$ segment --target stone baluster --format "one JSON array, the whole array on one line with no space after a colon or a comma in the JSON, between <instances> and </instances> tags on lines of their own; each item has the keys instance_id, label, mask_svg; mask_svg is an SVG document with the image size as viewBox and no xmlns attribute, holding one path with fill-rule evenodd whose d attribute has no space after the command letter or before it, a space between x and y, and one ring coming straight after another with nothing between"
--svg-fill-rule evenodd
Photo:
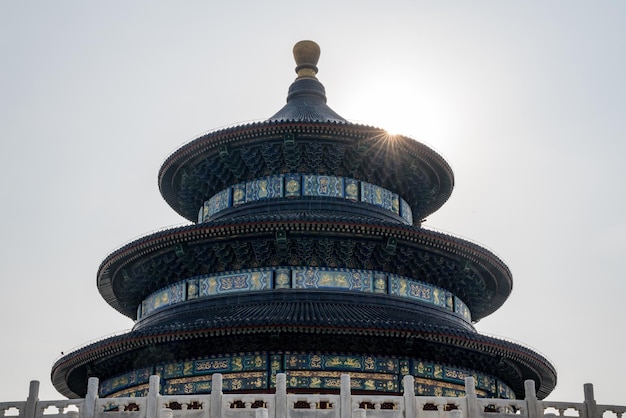
<instances>
[{"instance_id":1,"label":"stone baluster","mask_svg":"<svg viewBox=\"0 0 626 418\"><path fill-rule=\"evenodd\" d=\"M219 373L214 373L212 376L211 403L210 408L210 418L221 418L222 414L223 376Z\"/></svg>"},{"instance_id":2,"label":"stone baluster","mask_svg":"<svg viewBox=\"0 0 626 418\"><path fill-rule=\"evenodd\" d=\"M37 404L39 400L38 397L39 389L39 385L40 385L39 381L34 380L30 382L29 390L29 394L26 402L24 414L24 418L36 418Z\"/></svg>"},{"instance_id":3,"label":"stone baluster","mask_svg":"<svg viewBox=\"0 0 626 418\"><path fill-rule=\"evenodd\" d=\"M475 387L475 382L473 377L465 377L465 387L467 406L466 416L470 418L477 418L483 416L483 411L479 411L478 402Z\"/></svg>"},{"instance_id":4,"label":"stone baluster","mask_svg":"<svg viewBox=\"0 0 626 418\"><path fill-rule=\"evenodd\" d=\"M403 393L405 408L405 418L416 418L416 412L417 408L415 394L414 377L411 375L404 375L403 380L404 393Z\"/></svg>"},{"instance_id":5,"label":"stone baluster","mask_svg":"<svg viewBox=\"0 0 626 418\"><path fill-rule=\"evenodd\" d=\"M284 373L278 373L276 376L276 381L275 404L275 411L276 417L285 418L288 416L287 401L286 375L285 373Z\"/></svg>"},{"instance_id":6,"label":"stone baluster","mask_svg":"<svg viewBox=\"0 0 626 418\"><path fill-rule=\"evenodd\" d=\"M87 392L85 399L83 415L84 418L95 418L96 406L96 402L98 398L99 379L96 377L91 377L88 379Z\"/></svg>"},{"instance_id":7,"label":"stone baluster","mask_svg":"<svg viewBox=\"0 0 626 418\"><path fill-rule=\"evenodd\" d=\"M354 418L366 418L366 410L362 408L358 408L354 410L352 416Z\"/></svg>"},{"instance_id":8,"label":"stone baluster","mask_svg":"<svg viewBox=\"0 0 626 418\"><path fill-rule=\"evenodd\" d=\"M147 399L146 414L146 418L158 418L158 399L160 387L160 377L157 375L152 375L149 379L149 387Z\"/></svg>"},{"instance_id":9,"label":"stone baluster","mask_svg":"<svg viewBox=\"0 0 626 418\"><path fill-rule=\"evenodd\" d=\"M543 418L544 412L542 403L538 399L536 395L535 382L532 380L527 380L524 382L525 394L525 398L527 413L528 418Z\"/></svg>"},{"instance_id":10,"label":"stone baluster","mask_svg":"<svg viewBox=\"0 0 626 418\"><path fill-rule=\"evenodd\" d=\"M352 414L351 407L352 403L351 401L351 397L350 376L347 374L342 374L340 379L340 418L352 418Z\"/></svg>"},{"instance_id":11,"label":"stone baluster","mask_svg":"<svg viewBox=\"0 0 626 418\"><path fill-rule=\"evenodd\" d=\"M173 418L173 410L169 408L162 408L160 412L160 417L158 418Z\"/></svg>"},{"instance_id":12,"label":"stone baluster","mask_svg":"<svg viewBox=\"0 0 626 418\"><path fill-rule=\"evenodd\" d=\"M584 386L584 399L586 418L599 418L597 408L597 404L595 400L594 395L593 385L590 383L586 383Z\"/></svg>"},{"instance_id":13,"label":"stone baluster","mask_svg":"<svg viewBox=\"0 0 626 418\"><path fill-rule=\"evenodd\" d=\"M266 408L259 408L255 409L255 418L268 418L268 409Z\"/></svg>"}]
</instances>

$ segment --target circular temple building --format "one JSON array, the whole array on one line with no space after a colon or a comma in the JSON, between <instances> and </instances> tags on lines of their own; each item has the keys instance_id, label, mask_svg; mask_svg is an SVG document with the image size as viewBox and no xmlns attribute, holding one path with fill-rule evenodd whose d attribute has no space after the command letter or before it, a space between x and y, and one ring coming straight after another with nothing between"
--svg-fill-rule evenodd
<instances>
[{"instance_id":1,"label":"circular temple building","mask_svg":"<svg viewBox=\"0 0 626 418\"><path fill-rule=\"evenodd\" d=\"M524 397L524 380L533 379L539 399L548 395L556 385L556 370L547 359L525 346L479 334L472 324L499 309L513 289L510 269L493 253L471 242L421 227L421 220L441 207L451 195L454 182L452 170L443 158L428 147L408 137L388 134L384 129L350 123L327 106L324 86L316 79L319 47L309 40L294 46L297 77L289 89L286 105L266 121L214 131L198 137L174 152L164 163L157 178L164 201L192 224L151 234L126 245L106 257L97 272L97 286L104 300L119 312L136 321L132 331L87 345L59 359L52 368L52 381L60 393L72 398L85 396L89 376L99 377L101 397L142 396L147 392L149 375L159 374L162 394L209 393L212 373L222 373L224 392L273 392L277 373L285 373L289 392L332 393L338 391L341 374L350 373L353 392L402 393L403 375L414 375L416 395L464 396L464 377L474 376L478 395L493 398Z\"/></svg>"}]
</instances>

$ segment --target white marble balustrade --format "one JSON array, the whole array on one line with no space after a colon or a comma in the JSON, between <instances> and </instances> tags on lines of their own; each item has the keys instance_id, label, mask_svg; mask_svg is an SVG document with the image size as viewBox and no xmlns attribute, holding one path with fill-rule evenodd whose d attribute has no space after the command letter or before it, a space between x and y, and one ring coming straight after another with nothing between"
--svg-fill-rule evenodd
<instances>
[{"instance_id":1,"label":"white marble balustrade","mask_svg":"<svg viewBox=\"0 0 626 418\"><path fill-rule=\"evenodd\" d=\"M437 397L415 396L413 376L404 376L404 385L407 389L403 395L351 395L349 375L342 375L340 394L322 394L288 393L286 387L286 375L277 374L277 386L274 394L224 394L222 390L222 376L215 373L212 377L212 393L205 395L160 395L159 390L159 376L150 377L148 396L132 398L98 398L98 381L95 377L89 380L87 396L83 399L42 401L38 399L39 382L32 380L27 401L0 402L0 418L232 418L559 418L563 417L582 418L625 418L626 406L610 405L598 405L595 400L591 383L584 385L584 402L539 401L536 397L533 381L525 381L525 398L516 400L477 398L473 378L466 378L466 397Z\"/></svg>"}]
</instances>

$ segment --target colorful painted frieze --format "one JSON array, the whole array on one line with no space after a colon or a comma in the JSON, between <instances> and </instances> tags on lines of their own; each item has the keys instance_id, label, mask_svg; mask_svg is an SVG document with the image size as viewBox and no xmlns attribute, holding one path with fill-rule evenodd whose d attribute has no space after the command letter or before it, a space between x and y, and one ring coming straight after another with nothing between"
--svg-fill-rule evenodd
<instances>
[{"instance_id":1,"label":"colorful painted frieze","mask_svg":"<svg viewBox=\"0 0 626 418\"><path fill-rule=\"evenodd\" d=\"M123 389L132 388L131 390L137 390L137 386L148 383L150 375L153 373L153 369L151 368L144 368L140 369L102 381L99 385L99 395L102 397L108 396L114 393L118 393L117 397L122 395L119 395Z\"/></svg>"},{"instance_id":2,"label":"colorful painted frieze","mask_svg":"<svg viewBox=\"0 0 626 418\"><path fill-rule=\"evenodd\" d=\"M229 373L247 371L265 371L268 369L267 354L263 353L252 354L230 355L219 357L211 357L187 361L170 363L162 365L156 366L155 371L164 379L169 379L183 377L206 375L210 375L216 373Z\"/></svg>"},{"instance_id":3,"label":"colorful painted frieze","mask_svg":"<svg viewBox=\"0 0 626 418\"><path fill-rule=\"evenodd\" d=\"M271 176L250 181L246 183L246 202L250 202L267 199L278 198L283 197L283 185L282 176Z\"/></svg>"},{"instance_id":4,"label":"colorful painted frieze","mask_svg":"<svg viewBox=\"0 0 626 418\"><path fill-rule=\"evenodd\" d=\"M255 271L247 271L216 276L203 277L198 279L199 291L199 296L202 297L234 292L247 291L254 291L263 290L271 288L271 272L268 270L257 270Z\"/></svg>"},{"instance_id":5,"label":"colorful painted frieze","mask_svg":"<svg viewBox=\"0 0 626 418\"><path fill-rule=\"evenodd\" d=\"M516 398L514 393L513 393L512 389L502 382L498 381L497 385L498 391L497 395L499 398L508 399L514 399Z\"/></svg>"},{"instance_id":6,"label":"colorful painted frieze","mask_svg":"<svg viewBox=\"0 0 626 418\"><path fill-rule=\"evenodd\" d=\"M394 296L398 296L421 300L424 301L433 302L432 294L432 287L424 283L415 281L401 276L389 275L389 284L390 294Z\"/></svg>"},{"instance_id":7,"label":"colorful painted frieze","mask_svg":"<svg viewBox=\"0 0 626 418\"><path fill-rule=\"evenodd\" d=\"M304 175L293 173L264 177L235 185L219 192L204 203L198 214L198 222L205 222L209 220L217 213L225 209L260 200L287 197L309 196L338 198L369 203L390 211L399 216L409 225L413 222L411 210L407 202L391 191L369 183L350 178L326 175Z\"/></svg>"},{"instance_id":8,"label":"colorful painted frieze","mask_svg":"<svg viewBox=\"0 0 626 418\"><path fill-rule=\"evenodd\" d=\"M463 303L458 297L454 297L454 311L459 314L465 319L468 321L471 321L471 312L465 303Z\"/></svg>"},{"instance_id":9,"label":"colorful painted frieze","mask_svg":"<svg viewBox=\"0 0 626 418\"><path fill-rule=\"evenodd\" d=\"M359 181L358 181L354 179L346 178L344 179L345 189L345 198L349 200L355 201L359 201Z\"/></svg>"},{"instance_id":10,"label":"colorful painted frieze","mask_svg":"<svg viewBox=\"0 0 626 418\"><path fill-rule=\"evenodd\" d=\"M199 377L173 379L162 382L162 393L166 395L177 395L200 394L207 394L211 392L212 386L212 381L210 376L197 376Z\"/></svg>"},{"instance_id":11,"label":"colorful painted frieze","mask_svg":"<svg viewBox=\"0 0 626 418\"><path fill-rule=\"evenodd\" d=\"M335 371L310 371L286 370L287 387L296 389L301 388L340 389L341 383L341 375L345 372ZM399 387L396 375L390 375L379 373L350 373L351 390L364 390L386 392L397 392Z\"/></svg>"},{"instance_id":12,"label":"colorful painted frieze","mask_svg":"<svg viewBox=\"0 0 626 418\"><path fill-rule=\"evenodd\" d=\"M210 392L212 375L217 372L223 375L223 390L258 390L276 387L276 373L286 373L288 388L327 389L336 389L340 387L341 374L350 373L352 389L385 392L397 392L401 390L403 376L410 374L414 376L416 394L423 396L465 396L464 385L466 377L473 377L476 383L476 391L479 396L514 399L514 393L507 385L491 376L460 367L408 358L382 357L329 353L270 353L263 352L209 357L159 365L152 368L139 369L101 382L99 392L101 397L144 396L147 390L150 374L157 374L161 377L162 393L170 395Z\"/></svg>"},{"instance_id":13,"label":"colorful painted frieze","mask_svg":"<svg viewBox=\"0 0 626 418\"><path fill-rule=\"evenodd\" d=\"M361 182L361 201L366 202L393 212L399 215L399 199L398 195L384 188L365 182Z\"/></svg>"},{"instance_id":14,"label":"colorful painted frieze","mask_svg":"<svg viewBox=\"0 0 626 418\"><path fill-rule=\"evenodd\" d=\"M232 198L232 202L233 206L237 206L246 203L246 185L245 183L241 183L234 186L233 185Z\"/></svg>"},{"instance_id":15,"label":"colorful painted frieze","mask_svg":"<svg viewBox=\"0 0 626 418\"><path fill-rule=\"evenodd\" d=\"M435 396L439 397L443 396L448 397L461 397L465 396L465 390L464 386L453 384L440 382L422 378L416 378L414 382L416 395L421 396ZM487 393L477 390L477 394L484 397Z\"/></svg>"},{"instance_id":16,"label":"colorful painted frieze","mask_svg":"<svg viewBox=\"0 0 626 418\"><path fill-rule=\"evenodd\" d=\"M301 196L302 192L301 176L298 174L285 174L284 180L285 184L285 192L284 197L296 197Z\"/></svg>"},{"instance_id":17,"label":"colorful painted frieze","mask_svg":"<svg viewBox=\"0 0 626 418\"><path fill-rule=\"evenodd\" d=\"M374 293L380 293L387 294L388 292L388 283L387 276L385 273L373 272L373 289Z\"/></svg>"},{"instance_id":18,"label":"colorful painted frieze","mask_svg":"<svg viewBox=\"0 0 626 418\"><path fill-rule=\"evenodd\" d=\"M291 288L291 269L285 268L277 268L274 273L274 289L280 289Z\"/></svg>"},{"instance_id":19,"label":"colorful painted frieze","mask_svg":"<svg viewBox=\"0 0 626 418\"><path fill-rule=\"evenodd\" d=\"M295 353L286 353L284 356L284 370L331 370L348 372L353 371L384 373L392 373L397 374L399 371L399 363L398 359L386 357L363 356L355 355Z\"/></svg>"},{"instance_id":20,"label":"colorful painted frieze","mask_svg":"<svg viewBox=\"0 0 626 418\"><path fill-rule=\"evenodd\" d=\"M316 175L303 175L303 196L310 196L331 197L344 198L344 191L343 178L334 176Z\"/></svg>"},{"instance_id":21,"label":"colorful painted frieze","mask_svg":"<svg viewBox=\"0 0 626 418\"><path fill-rule=\"evenodd\" d=\"M400 214L403 219L409 224L413 224L413 220L412 211L409 205L404 199L400 199Z\"/></svg>"},{"instance_id":22,"label":"colorful painted frieze","mask_svg":"<svg viewBox=\"0 0 626 418\"><path fill-rule=\"evenodd\" d=\"M146 315L158 309L181 302L185 300L185 282L181 281L167 287L148 296L142 303L142 316Z\"/></svg>"},{"instance_id":23,"label":"colorful painted frieze","mask_svg":"<svg viewBox=\"0 0 626 418\"><path fill-rule=\"evenodd\" d=\"M148 396L149 388L149 383L144 384L132 387L116 392L106 395L107 398L115 398L138 397L143 397ZM119 406L113 403L107 405L103 405L104 411L113 411L118 410Z\"/></svg>"},{"instance_id":24,"label":"colorful painted frieze","mask_svg":"<svg viewBox=\"0 0 626 418\"><path fill-rule=\"evenodd\" d=\"M209 199L208 212L208 217L209 219L215 214L231 206L231 197L230 195L231 189L229 188L218 193Z\"/></svg>"},{"instance_id":25,"label":"colorful painted frieze","mask_svg":"<svg viewBox=\"0 0 626 418\"><path fill-rule=\"evenodd\" d=\"M166 380L163 386L163 393L167 395L182 395L187 394L210 393L212 385L212 379L211 375L199 376L185 377ZM262 390L268 388L267 372L244 372L240 373L224 373L222 383L224 391L247 390Z\"/></svg>"},{"instance_id":26,"label":"colorful painted frieze","mask_svg":"<svg viewBox=\"0 0 626 418\"><path fill-rule=\"evenodd\" d=\"M187 282L187 300L191 300L196 299L199 297L199 283L198 279L188 279Z\"/></svg>"},{"instance_id":27,"label":"colorful painted frieze","mask_svg":"<svg viewBox=\"0 0 626 418\"><path fill-rule=\"evenodd\" d=\"M364 270L354 270L315 268L299 268L292 271L293 277L293 288L300 288L331 289L340 289L357 291L372 292L373 276L372 272Z\"/></svg>"}]
</instances>

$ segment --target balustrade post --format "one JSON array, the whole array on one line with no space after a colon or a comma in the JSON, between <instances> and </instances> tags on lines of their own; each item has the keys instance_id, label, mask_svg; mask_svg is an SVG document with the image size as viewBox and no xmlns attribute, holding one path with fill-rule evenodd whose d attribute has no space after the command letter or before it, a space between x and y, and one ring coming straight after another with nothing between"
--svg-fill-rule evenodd
<instances>
[{"instance_id":1,"label":"balustrade post","mask_svg":"<svg viewBox=\"0 0 626 418\"><path fill-rule=\"evenodd\" d=\"M24 414L24 418L36 418L36 410L37 404L39 400L38 398L39 388L40 383L36 380L32 380L34 381L30 381L29 394L26 402Z\"/></svg>"},{"instance_id":2,"label":"balustrade post","mask_svg":"<svg viewBox=\"0 0 626 418\"><path fill-rule=\"evenodd\" d=\"M362 408L358 408L353 411L352 418L366 418L366 410Z\"/></svg>"},{"instance_id":3,"label":"balustrade post","mask_svg":"<svg viewBox=\"0 0 626 418\"><path fill-rule=\"evenodd\" d=\"M403 378L403 386L404 390L403 394L405 407L405 418L416 418L416 410L417 410L415 394L414 377L411 375L405 375Z\"/></svg>"},{"instance_id":4,"label":"balustrade post","mask_svg":"<svg viewBox=\"0 0 626 418\"><path fill-rule=\"evenodd\" d=\"M351 388L350 379L349 374L342 374L340 378L340 418L352 418Z\"/></svg>"},{"instance_id":5,"label":"balustrade post","mask_svg":"<svg viewBox=\"0 0 626 418\"><path fill-rule=\"evenodd\" d=\"M584 401L586 408L586 414L587 418L599 418L597 408L597 404L594 397L594 391L592 383L585 383L584 386Z\"/></svg>"},{"instance_id":6,"label":"balustrade post","mask_svg":"<svg viewBox=\"0 0 626 418\"><path fill-rule=\"evenodd\" d=\"M536 395L535 382L532 380L527 380L524 382L525 394L525 399L528 417L529 418L543 418L543 407L541 401L539 401Z\"/></svg>"},{"instance_id":7,"label":"balustrade post","mask_svg":"<svg viewBox=\"0 0 626 418\"><path fill-rule=\"evenodd\" d=\"M95 418L95 414L96 402L98 398L99 379L96 377L91 377L88 379L87 392L85 399L83 417L86 418Z\"/></svg>"},{"instance_id":8,"label":"balustrade post","mask_svg":"<svg viewBox=\"0 0 626 418\"><path fill-rule=\"evenodd\" d=\"M276 378L275 406L275 414L276 418L286 418L288 415L286 379L286 373L277 373Z\"/></svg>"},{"instance_id":9,"label":"balustrade post","mask_svg":"<svg viewBox=\"0 0 626 418\"><path fill-rule=\"evenodd\" d=\"M221 373L214 373L212 376L211 401L210 410L210 418L220 418L222 413L223 378Z\"/></svg>"},{"instance_id":10,"label":"balustrade post","mask_svg":"<svg viewBox=\"0 0 626 418\"><path fill-rule=\"evenodd\" d=\"M160 377L157 375L152 375L149 379L149 387L147 399L146 414L146 418L158 418L158 399L160 387Z\"/></svg>"},{"instance_id":11,"label":"balustrade post","mask_svg":"<svg viewBox=\"0 0 626 418\"><path fill-rule=\"evenodd\" d=\"M480 418L482 415L479 410L476 392L475 387L475 382L473 377L465 377L465 386L467 409L467 418Z\"/></svg>"}]
</instances>

